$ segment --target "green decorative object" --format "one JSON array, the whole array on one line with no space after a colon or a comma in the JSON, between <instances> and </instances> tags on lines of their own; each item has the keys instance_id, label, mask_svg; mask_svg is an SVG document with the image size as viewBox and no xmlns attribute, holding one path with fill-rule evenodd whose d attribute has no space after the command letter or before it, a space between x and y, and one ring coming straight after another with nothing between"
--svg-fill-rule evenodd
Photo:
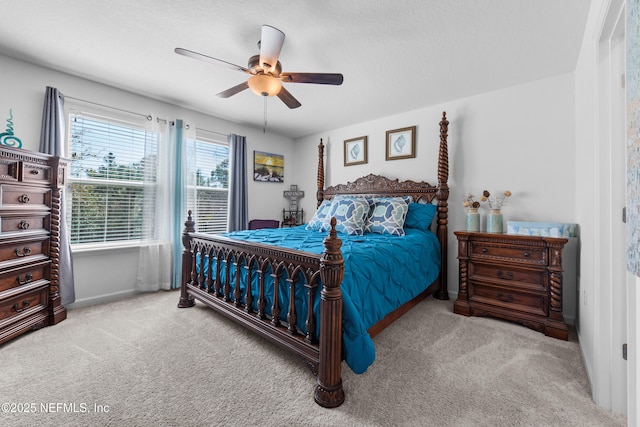
<instances>
[{"instance_id":1,"label":"green decorative object","mask_svg":"<svg viewBox=\"0 0 640 427\"><path fill-rule=\"evenodd\" d=\"M10 108L9 117L7 123L6 132L0 133L0 144L12 147L21 148L22 146L22 142L19 138L14 135L13 128L13 123L12 119L13 119L12 111Z\"/></svg>"},{"instance_id":2,"label":"green decorative object","mask_svg":"<svg viewBox=\"0 0 640 427\"><path fill-rule=\"evenodd\" d=\"M495 208L491 208L489 213L487 215L487 233L503 233L503 216L500 209Z\"/></svg>"},{"instance_id":3,"label":"green decorative object","mask_svg":"<svg viewBox=\"0 0 640 427\"><path fill-rule=\"evenodd\" d=\"M465 226L465 230L467 231L480 232L480 215L477 208L470 207L467 210Z\"/></svg>"}]
</instances>

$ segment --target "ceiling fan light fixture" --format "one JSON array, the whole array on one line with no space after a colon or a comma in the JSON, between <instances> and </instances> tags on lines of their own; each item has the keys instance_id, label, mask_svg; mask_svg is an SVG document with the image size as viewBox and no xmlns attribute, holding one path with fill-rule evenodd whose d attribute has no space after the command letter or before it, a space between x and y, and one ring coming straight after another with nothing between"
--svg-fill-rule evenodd
<instances>
[{"instance_id":1,"label":"ceiling fan light fixture","mask_svg":"<svg viewBox=\"0 0 640 427\"><path fill-rule=\"evenodd\" d=\"M280 91L282 87L280 80L276 78L269 75L262 74L258 74L248 79L248 85L252 92L260 96L273 96L277 95Z\"/></svg>"}]
</instances>

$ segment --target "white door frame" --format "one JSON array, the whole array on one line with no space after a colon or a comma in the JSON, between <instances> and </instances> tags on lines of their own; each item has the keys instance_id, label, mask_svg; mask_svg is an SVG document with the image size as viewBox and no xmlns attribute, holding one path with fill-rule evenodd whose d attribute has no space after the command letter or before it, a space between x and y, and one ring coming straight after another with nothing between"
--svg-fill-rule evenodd
<instances>
[{"instance_id":1,"label":"white door frame","mask_svg":"<svg viewBox=\"0 0 640 427\"><path fill-rule=\"evenodd\" d=\"M594 372L592 379L593 400L599 405L618 413L627 414L627 364L622 358L622 344L627 342L627 278L625 256L626 247L624 226L622 222L622 209L625 203L625 120L626 102L622 80L625 69L625 0L611 0L598 40L598 133L595 200L596 218L595 246L597 263L594 268L596 283L594 290L595 301Z\"/></svg>"}]
</instances>

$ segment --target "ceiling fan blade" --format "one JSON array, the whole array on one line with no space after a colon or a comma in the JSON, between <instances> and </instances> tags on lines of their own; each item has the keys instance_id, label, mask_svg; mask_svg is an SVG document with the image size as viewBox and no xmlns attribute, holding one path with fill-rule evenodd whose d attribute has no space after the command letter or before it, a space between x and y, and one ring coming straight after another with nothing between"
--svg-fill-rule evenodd
<instances>
[{"instance_id":1,"label":"ceiling fan blade","mask_svg":"<svg viewBox=\"0 0 640 427\"><path fill-rule=\"evenodd\" d=\"M196 59L201 60L208 62L234 70L241 71L251 74L250 70L244 67L237 65L215 58L195 52L186 49L180 48L175 48L175 53Z\"/></svg>"},{"instance_id":2,"label":"ceiling fan blade","mask_svg":"<svg viewBox=\"0 0 640 427\"><path fill-rule=\"evenodd\" d=\"M222 98L228 98L244 90L249 88L248 84L246 81L226 90L215 95Z\"/></svg>"},{"instance_id":3,"label":"ceiling fan blade","mask_svg":"<svg viewBox=\"0 0 640 427\"><path fill-rule=\"evenodd\" d=\"M290 93L283 87L282 87L280 91L277 95L279 99L283 101L290 109L294 109L300 107L301 105L299 101Z\"/></svg>"},{"instance_id":4,"label":"ceiling fan blade","mask_svg":"<svg viewBox=\"0 0 640 427\"><path fill-rule=\"evenodd\" d=\"M279 55L285 39L285 34L276 28L268 25L263 25L260 42L260 64L263 68L265 72L272 72L275 68L278 62Z\"/></svg>"},{"instance_id":5,"label":"ceiling fan blade","mask_svg":"<svg viewBox=\"0 0 640 427\"><path fill-rule=\"evenodd\" d=\"M343 75L338 73L281 73L280 77L283 82L294 83L310 83L317 84L340 85L343 83Z\"/></svg>"}]
</instances>

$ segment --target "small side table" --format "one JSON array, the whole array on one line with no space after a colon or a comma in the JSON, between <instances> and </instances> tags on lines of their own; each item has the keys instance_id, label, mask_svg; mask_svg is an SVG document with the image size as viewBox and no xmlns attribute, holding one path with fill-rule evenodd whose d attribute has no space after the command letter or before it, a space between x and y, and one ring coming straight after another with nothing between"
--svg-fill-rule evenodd
<instances>
[{"instance_id":1,"label":"small side table","mask_svg":"<svg viewBox=\"0 0 640 427\"><path fill-rule=\"evenodd\" d=\"M562 238L456 231L454 233L458 239L459 285L458 297L454 305L454 312L466 316L492 316L516 322L549 336L564 340L568 340L568 330L562 314L562 250L568 239Z\"/></svg>"}]
</instances>

